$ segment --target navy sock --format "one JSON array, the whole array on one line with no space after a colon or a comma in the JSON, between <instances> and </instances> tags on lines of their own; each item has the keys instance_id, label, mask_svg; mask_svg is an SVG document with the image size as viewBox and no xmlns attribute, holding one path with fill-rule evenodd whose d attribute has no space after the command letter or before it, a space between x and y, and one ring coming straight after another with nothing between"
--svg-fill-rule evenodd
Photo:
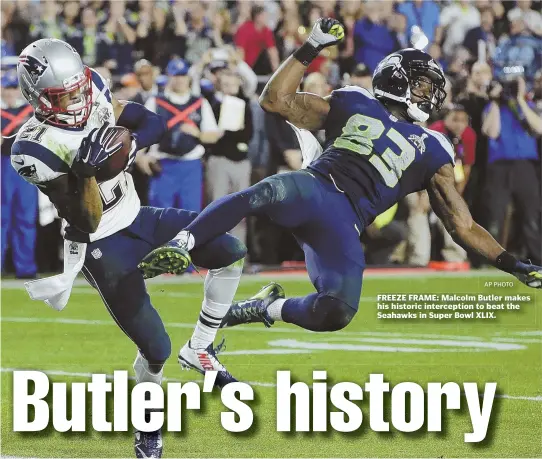
<instances>
[{"instance_id":1,"label":"navy sock","mask_svg":"<svg viewBox=\"0 0 542 459\"><path fill-rule=\"evenodd\" d=\"M252 195L252 189L249 189L229 195L223 197L211 203L199 214L197 218L188 225L185 229L191 233L194 237L196 248L221 235L231 230L247 216L251 213L251 208L250 199Z\"/></svg>"}]
</instances>

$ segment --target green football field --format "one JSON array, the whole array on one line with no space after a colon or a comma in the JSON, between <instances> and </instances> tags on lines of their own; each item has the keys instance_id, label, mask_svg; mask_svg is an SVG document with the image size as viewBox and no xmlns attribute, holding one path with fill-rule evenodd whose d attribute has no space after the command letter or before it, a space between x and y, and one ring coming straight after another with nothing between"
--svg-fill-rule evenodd
<instances>
[{"instance_id":1,"label":"green football field","mask_svg":"<svg viewBox=\"0 0 542 459\"><path fill-rule=\"evenodd\" d=\"M220 331L226 338L227 348L220 359L238 379L252 382L257 397L251 404L256 421L249 431L239 434L229 433L220 426L220 413L225 409L217 395L204 395L202 412L183 412L183 432L165 433L163 457L542 457L542 292L526 288L512 278L496 272L462 274L375 275L366 277L358 315L345 330L335 333L315 334L281 323L268 330L259 324ZM32 457L134 457L132 433L60 434L51 430L26 434L12 433L12 369L33 369L47 371L54 382L89 381L89 373L111 373L115 370L132 370L135 348L109 316L98 295L82 282L75 287L69 304L63 312L56 312L43 303L31 301L17 281L5 281L2 287L1 335L2 397L1 452L3 456ZM277 370L291 370L294 379L312 382L312 370L327 370L329 380L365 383L370 373L383 373L392 386L403 381L413 381L424 386L429 382L477 382L480 388L486 382L497 382L498 398L495 403L487 437L481 444L464 444L463 435L472 429L467 409L445 411L443 433L429 433L423 430L408 434L399 432L375 433L369 429L367 400L359 401L365 420L358 432L349 433L276 433L276 397L274 384ZM533 300L516 312L499 312L496 320L423 320L376 320L376 295L385 293L531 294ZM165 282L148 284L152 298L165 322L173 343L173 354L165 367L165 376L174 382L201 378L194 371L180 371L174 354L190 335L201 305L202 279L169 279ZM280 280L289 296L304 295L313 289L305 276L290 276ZM248 276L241 281L238 299L252 295L267 280ZM485 282L514 280L514 287L497 289L487 287Z\"/></svg>"}]
</instances>

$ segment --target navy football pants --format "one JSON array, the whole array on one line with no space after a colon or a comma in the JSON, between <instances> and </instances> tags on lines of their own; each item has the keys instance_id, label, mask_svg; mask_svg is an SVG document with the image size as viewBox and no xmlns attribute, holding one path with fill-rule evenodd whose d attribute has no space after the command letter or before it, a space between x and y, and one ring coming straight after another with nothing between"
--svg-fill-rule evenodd
<instances>
[{"instance_id":1,"label":"navy football pants","mask_svg":"<svg viewBox=\"0 0 542 459\"><path fill-rule=\"evenodd\" d=\"M35 186L25 181L10 164L10 156L1 156L1 258L3 266L8 245L12 247L12 255L17 277L34 276L37 271L35 256L35 249L37 233L38 192Z\"/></svg>"},{"instance_id":2,"label":"navy football pants","mask_svg":"<svg viewBox=\"0 0 542 459\"><path fill-rule=\"evenodd\" d=\"M128 227L108 237L88 244L83 272L90 284L98 290L109 312L118 325L138 347L142 353L151 364L161 364L170 356L171 344L161 319L152 305L142 276L137 267L141 260L151 251L172 239L198 215L194 212L171 208L161 209L149 207L142 207L134 222ZM192 253L192 259L195 265L210 269L214 269L227 266L244 257L247 249L241 242L229 234L225 234L211 241Z\"/></svg>"},{"instance_id":3,"label":"navy football pants","mask_svg":"<svg viewBox=\"0 0 542 459\"><path fill-rule=\"evenodd\" d=\"M298 171L271 176L243 191L226 196L210 204L187 228L195 237L196 247L227 231L247 215L266 215L279 225L291 230L304 251L309 276L318 293L304 297L307 309L317 310L317 318L307 318L307 323L290 320L283 315L283 319L313 330L328 331L344 327L357 311L361 292L363 271L365 266L364 254L359 238L359 232L363 230L361 223L347 197L335 187L333 183L308 171Z\"/></svg>"}]
</instances>

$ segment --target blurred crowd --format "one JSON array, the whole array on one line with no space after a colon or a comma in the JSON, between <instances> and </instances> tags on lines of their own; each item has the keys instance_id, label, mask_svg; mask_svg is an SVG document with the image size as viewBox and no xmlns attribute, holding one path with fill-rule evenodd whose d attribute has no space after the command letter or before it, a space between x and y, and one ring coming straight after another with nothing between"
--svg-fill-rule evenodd
<instances>
[{"instance_id":1,"label":"blurred crowd","mask_svg":"<svg viewBox=\"0 0 542 459\"><path fill-rule=\"evenodd\" d=\"M274 0L205 1L169 0L110 1L2 0L2 136L17 132L9 109L19 103L10 71L22 49L37 38L52 37L66 40L81 54L83 61L107 79L117 98L137 101L165 116L171 129L160 144L138 155L133 173L142 203L159 206L176 206L198 211L212 200L244 188L268 175L300 168L302 160L298 140L286 121L262 111L256 99L270 75L306 38L318 17L335 17L345 25L346 39L337 47L327 48L310 64L301 89L325 96L338 87L352 83L371 90L371 75L380 60L395 50L412 46L425 50L442 65L446 75L448 95L445 108L426 125L447 135L456 149L456 186L464 196L475 218L510 251L539 264L542 256L541 225L542 43L541 2L528 0L506 1L484 0L435 1L429 0L381 1L341 0ZM431 211L426 192L411 195L376 219L362 237L369 265L394 263L421 266L442 261L480 266L481 261L456 245ZM41 243L57 236L58 224L45 202L40 201L38 232L34 231L38 205L15 177L4 177L6 167L2 167L2 260L11 246L14 272L20 277L31 277L38 270L57 270L57 244ZM236 228L233 233L248 243L250 262L274 265L303 258L292 237L269 222L255 217ZM2 144L2 165L9 152ZM31 256L37 241L37 265ZM315 132L316 137L323 143L323 132Z\"/></svg>"}]
</instances>

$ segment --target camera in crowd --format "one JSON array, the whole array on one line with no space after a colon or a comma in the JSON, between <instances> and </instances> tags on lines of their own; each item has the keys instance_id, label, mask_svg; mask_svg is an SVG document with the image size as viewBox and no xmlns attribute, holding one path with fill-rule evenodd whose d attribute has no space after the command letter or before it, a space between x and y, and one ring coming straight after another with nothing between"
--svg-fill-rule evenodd
<instances>
[{"instance_id":1,"label":"camera in crowd","mask_svg":"<svg viewBox=\"0 0 542 459\"><path fill-rule=\"evenodd\" d=\"M501 102L505 102L512 99L516 99L518 95L519 85L518 79L524 75L524 68L521 66L509 66L507 67L503 67L498 78L492 81L488 88L488 92L490 95L495 92L496 86L501 86L502 90L499 97Z\"/></svg>"}]
</instances>

